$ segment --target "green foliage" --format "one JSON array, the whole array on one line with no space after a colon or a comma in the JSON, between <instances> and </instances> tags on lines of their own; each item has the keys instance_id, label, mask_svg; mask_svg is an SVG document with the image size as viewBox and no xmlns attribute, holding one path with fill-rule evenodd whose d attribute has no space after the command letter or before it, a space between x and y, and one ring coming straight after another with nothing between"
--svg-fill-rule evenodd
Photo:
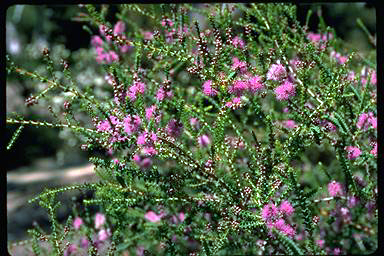
<instances>
[{"instance_id":1,"label":"green foliage","mask_svg":"<svg viewBox=\"0 0 384 256\"><path fill-rule=\"evenodd\" d=\"M97 255L101 244L107 245L104 255L115 255L145 248L149 252L170 255L234 255L243 253L304 255L325 252L315 242L321 238L320 227L333 223L333 218L323 219L319 225L316 220L325 210L319 206L322 201L334 200L336 210L345 209L346 203L339 202L356 195L364 203L369 203L369 193L359 190L355 175L366 167L375 173L374 153L364 152L361 157L368 163L348 160L345 145L366 145L360 149L368 150L367 141L378 141L374 127L366 130L355 127L360 115L375 108L375 100L368 98L377 92L371 81L372 71L367 72L365 87L347 79L348 72L360 63L351 55L343 65L332 55L338 39L327 36L327 40L311 40L306 29L297 21L296 6L289 4L252 4L214 4L203 8L189 4L155 5L126 4L117 6L116 17L125 27L121 33L109 20L110 6L86 5L81 19L89 24L87 30L100 32L101 46L94 46L99 64L92 67L94 73L109 77L98 86L90 83L82 87L76 77L76 66L64 62L63 70L58 71L48 49L43 54L47 69L43 72L31 72L19 67L8 58L7 67L8 72L42 83L46 86L28 100L29 105L37 104L39 100L49 100L57 94L67 102L56 111L50 108L55 122L27 120L7 117L7 125L21 125L9 143L10 148L25 125L70 129L83 144L81 148L89 152L91 162L100 181L96 183L70 186L45 191L29 202L37 202L49 212L52 230L49 240L53 254L61 255L70 248L63 244L76 234L65 232L55 216L59 206L57 195L70 190L94 191L93 197L82 199L82 205L87 209L96 205L107 219L102 229L93 226L89 213L77 213L85 222L78 232L92 242L88 249L88 255ZM275 99L283 80L270 78L271 66L277 62L284 66L284 79L294 82L295 94L284 100ZM307 151L315 145L323 151L331 144L339 162L325 165L312 160ZM345 183L348 189L344 195L319 199L322 191L332 180ZM241 80L251 87L250 76L259 76L263 88L254 92L236 92L235 84ZM279 206L271 221L267 215L268 205L280 204L293 204L293 210ZM331 242L339 236L330 230L325 246L333 249L341 247L343 242ZM32 246L35 254L39 254L39 231L29 231L34 238ZM319 36L332 31L320 17ZM372 190L377 184L372 174L367 180ZM148 28L155 29L153 35L144 34ZM286 228L277 226L277 220L283 220ZM343 253L353 251L352 246L345 246ZM316 183L305 184L307 176ZM76 114L86 115L87 119L78 119ZM301 235L305 238L300 240L294 235ZM204 18L189 17L199 14ZM345 221L348 229L352 222ZM74 225L70 219L66 226ZM283 121L293 121L291 126ZM307 24L311 16L308 12Z\"/></svg>"}]
</instances>

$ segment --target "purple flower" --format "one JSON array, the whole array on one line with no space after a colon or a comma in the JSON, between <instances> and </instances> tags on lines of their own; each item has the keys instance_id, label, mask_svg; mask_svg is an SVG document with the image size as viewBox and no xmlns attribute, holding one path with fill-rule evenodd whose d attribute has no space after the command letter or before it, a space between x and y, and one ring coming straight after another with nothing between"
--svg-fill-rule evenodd
<instances>
[{"instance_id":1,"label":"purple flower","mask_svg":"<svg viewBox=\"0 0 384 256\"><path fill-rule=\"evenodd\" d=\"M376 141L373 145L373 147L371 151L370 150L370 154L371 154L377 157L377 143Z\"/></svg>"},{"instance_id":2,"label":"purple flower","mask_svg":"<svg viewBox=\"0 0 384 256\"><path fill-rule=\"evenodd\" d=\"M95 218L95 228L98 229L104 224L106 219L105 220L105 215L101 213L96 213Z\"/></svg>"},{"instance_id":3,"label":"purple flower","mask_svg":"<svg viewBox=\"0 0 384 256\"><path fill-rule=\"evenodd\" d=\"M124 126L124 131L129 135L131 135L138 130L141 124L141 120L139 116L137 115L136 115L132 118L129 114L128 116L124 118L123 122Z\"/></svg>"},{"instance_id":4,"label":"purple flower","mask_svg":"<svg viewBox=\"0 0 384 256\"><path fill-rule=\"evenodd\" d=\"M337 195L342 195L342 187L340 183L335 181L331 181L328 185L328 191L330 195L331 196L333 197Z\"/></svg>"},{"instance_id":5,"label":"purple flower","mask_svg":"<svg viewBox=\"0 0 384 256\"><path fill-rule=\"evenodd\" d=\"M357 128L362 129L368 129L371 123L372 117L373 117L373 113L371 112L367 113L362 113L359 117L357 124L356 123ZM377 122L376 120L376 124L377 126Z\"/></svg>"},{"instance_id":6,"label":"purple flower","mask_svg":"<svg viewBox=\"0 0 384 256\"><path fill-rule=\"evenodd\" d=\"M171 119L173 120L170 120L167 126L167 131L168 135L173 137L176 138L180 136L182 132L183 128L183 123L175 119Z\"/></svg>"},{"instance_id":7,"label":"purple flower","mask_svg":"<svg viewBox=\"0 0 384 256\"><path fill-rule=\"evenodd\" d=\"M286 120L282 121L283 126L288 129L296 128L297 126L297 125L294 120Z\"/></svg>"},{"instance_id":8,"label":"purple flower","mask_svg":"<svg viewBox=\"0 0 384 256\"><path fill-rule=\"evenodd\" d=\"M83 222L82 218L81 218L77 216L74 220L73 223L74 229L77 230L78 230L83 223Z\"/></svg>"},{"instance_id":9,"label":"purple flower","mask_svg":"<svg viewBox=\"0 0 384 256\"><path fill-rule=\"evenodd\" d=\"M268 221L277 216L278 212L278 210L274 203L270 203L266 205L265 205L261 211L261 216L264 221Z\"/></svg>"},{"instance_id":10,"label":"purple flower","mask_svg":"<svg viewBox=\"0 0 384 256\"><path fill-rule=\"evenodd\" d=\"M151 167L152 166L152 162L151 158L147 157L141 158L143 157L141 157L137 154L136 153L133 157L133 159L136 163L141 169L147 169Z\"/></svg>"},{"instance_id":11,"label":"purple flower","mask_svg":"<svg viewBox=\"0 0 384 256\"><path fill-rule=\"evenodd\" d=\"M159 222L163 216L162 214L157 215L156 213L152 211L148 211L144 216L144 218L151 222Z\"/></svg>"},{"instance_id":12,"label":"purple flower","mask_svg":"<svg viewBox=\"0 0 384 256\"><path fill-rule=\"evenodd\" d=\"M232 70L238 70L242 73L245 73L247 69L247 65L246 62L242 61L238 61L240 60L236 57L233 57L232 59L233 63L231 67Z\"/></svg>"},{"instance_id":13,"label":"purple flower","mask_svg":"<svg viewBox=\"0 0 384 256\"><path fill-rule=\"evenodd\" d=\"M347 152L347 158L351 160L355 159L360 156L362 152L358 147L352 146L348 146L345 148Z\"/></svg>"},{"instance_id":14,"label":"purple flower","mask_svg":"<svg viewBox=\"0 0 384 256\"><path fill-rule=\"evenodd\" d=\"M125 25L123 21L119 21L115 24L113 32L115 35L119 35L119 34L121 35L125 30Z\"/></svg>"},{"instance_id":15,"label":"purple flower","mask_svg":"<svg viewBox=\"0 0 384 256\"><path fill-rule=\"evenodd\" d=\"M208 146L211 142L210 138L206 135L205 134L199 137L198 138L198 142L201 147L208 147Z\"/></svg>"},{"instance_id":16,"label":"purple flower","mask_svg":"<svg viewBox=\"0 0 384 256\"><path fill-rule=\"evenodd\" d=\"M287 76L287 74L286 70L284 66L280 64L272 64L269 70L268 69L267 78L269 80L279 81L282 79Z\"/></svg>"},{"instance_id":17,"label":"purple flower","mask_svg":"<svg viewBox=\"0 0 384 256\"><path fill-rule=\"evenodd\" d=\"M103 45L103 41L100 36L94 35L96 36L92 36L91 42L92 46L96 48L97 47L101 47Z\"/></svg>"},{"instance_id":18,"label":"purple flower","mask_svg":"<svg viewBox=\"0 0 384 256\"><path fill-rule=\"evenodd\" d=\"M107 229L103 229L99 231L98 234L98 240L100 241L104 241L110 237L111 235L111 231L109 229L105 230Z\"/></svg>"},{"instance_id":19,"label":"purple flower","mask_svg":"<svg viewBox=\"0 0 384 256\"><path fill-rule=\"evenodd\" d=\"M77 249L77 245L75 244L70 244L66 250L64 252L64 256L68 256L74 254L72 253L76 253Z\"/></svg>"},{"instance_id":20,"label":"purple flower","mask_svg":"<svg viewBox=\"0 0 384 256\"><path fill-rule=\"evenodd\" d=\"M80 241L80 246L83 248L87 249L89 245L89 241L87 237L82 237Z\"/></svg>"},{"instance_id":21,"label":"purple flower","mask_svg":"<svg viewBox=\"0 0 384 256\"><path fill-rule=\"evenodd\" d=\"M203 93L208 96L213 96L217 95L218 91L216 89L212 88L212 81L210 80L208 80L204 82L203 87Z\"/></svg>"},{"instance_id":22,"label":"purple flower","mask_svg":"<svg viewBox=\"0 0 384 256\"><path fill-rule=\"evenodd\" d=\"M256 76L252 76L248 81L248 88L251 93L255 93L260 90L263 89L263 84L261 82L262 78L260 76L254 75Z\"/></svg>"},{"instance_id":23,"label":"purple flower","mask_svg":"<svg viewBox=\"0 0 384 256\"><path fill-rule=\"evenodd\" d=\"M282 100L287 100L291 97L295 95L295 88L293 84L287 80L285 80L284 83L276 88L275 89L276 98L281 101Z\"/></svg>"},{"instance_id":24,"label":"purple flower","mask_svg":"<svg viewBox=\"0 0 384 256\"><path fill-rule=\"evenodd\" d=\"M108 120L103 120L105 121L100 121L98 125L97 124L97 129L100 131L110 131L111 129L111 128L110 124Z\"/></svg>"},{"instance_id":25,"label":"purple flower","mask_svg":"<svg viewBox=\"0 0 384 256\"><path fill-rule=\"evenodd\" d=\"M234 81L233 85L228 88L228 92L232 94L234 94L238 96L242 95L244 91L248 89L248 83L245 81L241 80L238 80Z\"/></svg>"},{"instance_id":26,"label":"purple flower","mask_svg":"<svg viewBox=\"0 0 384 256\"><path fill-rule=\"evenodd\" d=\"M245 43L244 42L240 37L237 36L233 38L232 43L236 49L237 48L243 49L245 47Z\"/></svg>"},{"instance_id":27,"label":"purple flower","mask_svg":"<svg viewBox=\"0 0 384 256\"><path fill-rule=\"evenodd\" d=\"M284 219L279 219L271 225L273 227L280 231L288 236L293 237L296 233L294 229L288 224L285 223Z\"/></svg>"},{"instance_id":28,"label":"purple flower","mask_svg":"<svg viewBox=\"0 0 384 256\"><path fill-rule=\"evenodd\" d=\"M279 208L280 212L286 215L287 216L291 216L293 214L294 210L294 209L291 204L291 203L286 200L285 200L280 204Z\"/></svg>"},{"instance_id":29,"label":"purple flower","mask_svg":"<svg viewBox=\"0 0 384 256\"><path fill-rule=\"evenodd\" d=\"M190 124L193 129L198 129L200 128L200 124L198 119L194 117L193 117L191 118L190 119Z\"/></svg>"},{"instance_id":30,"label":"purple flower","mask_svg":"<svg viewBox=\"0 0 384 256\"><path fill-rule=\"evenodd\" d=\"M321 248L323 248L325 243L325 241L321 239L317 240L316 241L316 245L317 245Z\"/></svg>"},{"instance_id":31,"label":"purple flower","mask_svg":"<svg viewBox=\"0 0 384 256\"><path fill-rule=\"evenodd\" d=\"M155 106L157 105L153 105L150 107L146 108L145 113L146 111L146 117L148 121L153 117L157 107Z\"/></svg>"}]
</instances>

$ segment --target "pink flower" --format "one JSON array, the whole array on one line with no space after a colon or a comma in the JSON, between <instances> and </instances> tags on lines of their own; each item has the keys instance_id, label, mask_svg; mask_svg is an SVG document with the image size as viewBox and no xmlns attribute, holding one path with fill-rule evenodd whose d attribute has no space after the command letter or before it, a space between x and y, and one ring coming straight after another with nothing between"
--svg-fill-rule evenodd
<instances>
[{"instance_id":1,"label":"pink flower","mask_svg":"<svg viewBox=\"0 0 384 256\"><path fill-rule=\"evenodd\" d=\"M73 253L76 253L77 249L77 245L75 244L70 244L66 250L65 250L63 255L65 256L74 255L76 255Z\"/></svg>"},{"instance_id":2,"label":"pink flower","mask_svg":"<svg viewBox=\"0 0 384 256\"><path fill-rule=\"evenodd\" d=\"M370 150L370 154L371 154L377 157L377 142L375 142L371 151Z\"/></svg>"},{"instance_id":3,"label":"pink flower","mask_svg":"<svg viewBox=\"0 0 384 256\"><path fill-rule=\"evenodd\" d=\"M91 42L92 46L96 48L97 47L101 47L103 45L103 41L100 36L94 35L96 36L92 36Z\"/></svg>"},{"instance_id":4,"label":"pink flower","mask_svg":"<svg viewBox=\"0 0 384 256\"><path fill-rule=\"evenodd\" d=\"M181 135L183 128L183 123L175 119L171 119L173 120L170 120L167 126L167 131L168 135L169 135L175 138L179 137Z\"/></svg>"},{"instance_id":5,"label":"pink flower","mask_svg":"<svg viewBox=\"0 0 384 256\"><path fill-rule=\"evenodd\" d=\"M98 125L97 124L97 129L100 131L109 131L111 130L111 126L108 120L103 120L105 121L100 121Z\"/></svg>"},{"instance_id":6,"label":"pink flower","mask_svg":"<svg viewBox=\"0 0 384 256\"><path fill-rule=\"evenodd\" d=\"M113 32L115 35L119 35L119 34L121 35L125 30L125 25L123 21L119 21L115 24Z\"/></svg>"},{"instance_id":7,"label":"pink flower","mask_svg":"<svg viewBox=\"0 0 384 256\"><path fill-rule=\"evenodd\" d=\"M285 200L280 204L279 208L280 212L286 215L287 216L291 216L293 214L294 210L294 209L290 203L286 200Z\"/></svg>"},{"instance_id":8,"label":"pink flower","mask_svg":"<svg viewBox=\"0 0 384 256\"><path fill-rule=\"evenodd\" d=\"M190 124L192 128L197 130L198 129L200 128L200 123L198 119L194 117L190 118Z\"/></svg>"},{"instance_id":9,"label":"pink flower","mask_svg":"<svg viewBox=\"0 0 384 256\"><path fill-rule=\"evenodd\" d=\"M341 253L341 249L339 248L335 248L333 251L333 255L340 255Z\"/></svg>"},{"instance_id":10,"label":"pink flower","mask_svg":"<svg viewBox=\"0 0 384 256\"><path fill-rule=\"evenodd\" d=\"M347 158L351 160L355 159L361 155L362 151L357 147L352 146L348 146L345 148L347 152Z\"/></svg>"},{"instance_id":11,"label":"pink flower","mask_svg":"<svg viewBox=\"0 0 384 256\"><path fill-rule=\"evenodd\" d=\"M288 224L285 223L284 219L279 219L271 225L273 227L280 231L288 236L293 237L296 233L294 229Z\"/></svg>"},{"instance_id":12,"label":"pink flower","mask_svg":"<svg viewBox=\"0 0 384 256\"><path fill-rule=\"evenodd\" d=\"M206 135L205 134L199 137L198 138L198 142L201 147L208 147L208 146L211 142L210 138Z\"/></svg>"},{"instance_id":13,"label":"pink flower","mask_svg":"<svg viewBox=\"0 0 384 256\"><path fill-rule=\"evenodd\" d=\"M128 116L124 118L123 122L124 126L124 131L129 135L131 135L138 130L141 124L141 120L139 116L135 115L133 119L129 114Z\"/></svg>"},{"instance_id":14,"label":"pink flower","mask_svg":"<svg viewBox=\"0 0 384 256\"><path fill-rule=\"evenodd\" d=\"M367 129L369 125L369 113L362 113L359 117L357 124L356 123L357 128L362 129Z\"/></svg>"},{"instance_id":15,"label":"pink flower","mask_svg":"<svg viewBox=\"0 0 384 256\"><path fill-rule=\"evenodd\" d=\"M234 94L238 96L242 95L244 91L248 89L248 83L242 80L237 80L235 81L234 81L233 85L228 88L228 92L232 94Z\"/></svg>"},{"instance_id":16,"label":"pink flower","mask_svg":"<svg viewBox=\"0 0 384 256\"><path fill-rule=\"evenodd\" d=\"M152 105L151 107L146 108L145 113L146 111L146 117L148 121L153 117L156 110L156 105Z\"/></svg>"},{"instance_id":17,"label":"pink flower","mask_svg":"<svg viewBox=\"0 0 384 256\"><path fill-rule=\"evenodd\" d=\"M240 37L237 36L233 38L232 43L233 44L235 48L239 48L243 49L245 47L245 43L244 42Z\"/></svg>"},{"instance_id":18,"label":"pink flower","mask_svg":"<svg viewBox=\"0 0 384 256\"><path fill-rule=\"evenodd\" d=\"M270 203L265 205L261 211L261 216L264 221L268 221L277 216L278 212L278 210L274 203Z\"/></svg>"},{"instance_id":19,"label":"pink flower","mask_svg":"<svg viewBox=\"0 0 384 256\"><path fill-rule=\"evenodd\" d=\"M144 132L140 134L137 139L137 144L140 145L145 145L146 143L146 138L147 132Z\"/></svg>"},{"instance_id":20,"label":"pink flower","mask_svg":"<svg viewBox=\"0 0 384 256\"><path fill-rule=\"evenodd\" d=\"M82 237L80 241L80 246L83 248L87 249L89 245L89 241L87 237Z\"/></svg>"},{"instance_id":21,"label":"pink flower","mask_svg":"<svg viewBox=\"0 0 384 256\"><path fill-rule=\"evenodd\" d=\"M111 236L111 232L108 228L107 230L103 229L99 231L98 234L98 240L101 241L105 241L109 237Z\"/></svg>"},{"instance_id":22,"label":"pink flower","mask_svg":"<svg viewBox=\"0 0 384 256\"><path fill-rule=\"evenodd\" d=\"M159 222L161 220L162 216L162 214L157 215L157 214L152 211L148 211L144 216L144 218L151 222Z\"/></svg>"},{"instance_id":23,"label":"pink flower","mask_svg":"<svg viewBox=\"0 0 384 256\"><path fill-rule=\"evenodd\" d=\"M76 217L73 222L74 229L77 230L78 230L83 223L83 222L82 218L78 217Z\"/></svg>"},{"instance_id":24,"label":"pink flower","mask_svg":"<svg viewBox=\"0 0 384 256\"><path fill-rule=\"evenodd\" d=\"M337 195L342 195L342 187L340 183L335 181L331 181L328 185L328 191L330 195L331 196L333 197Z\"/></svg>"},{"instance_id":25,"label":"pink flower","mask_svg":"<svg viewBox=\"0 0 384 256\"><path fill-rule=\"evenodd\" d=\"M208 80L204 82L203 87L203 93L208 96L213 96L217 95L218 91L213 88L212 87L212 81L210 80Z\"/></svg>"},{"instance_id":26,"label":"pink flower","mask_svg":"<svg viewBox=\"0 0 384 256\"><path fill-rule=\"evenodd\" d=\"M325 241L321 239L317 240L316 239L316 244L321 248L323 248L325 243Z\"/></svg>"},{"instance_id":27,"label":"pink flower","mask_svg":"<svg viewBox=\"0 0 384 256\"><path fill-rule=\"evenodd\" d=\"M270 80L279 81L283 78L287 76L287 74L286 70L284 66L280 64L272 64L267 74L267 79Z\"/></svg>"},{"instance_id":28,"label":"pink flower","mask_svg":"<svg viewBox=\"0 0 384 256\"><path fill-rule=\"evenodd\" d=\"M373 70L371 74L371 84L376 85L377 83L377 77L376 70Z\"/></svg>"},{"instance_id":29,"label":"pink flower","mask_svg":"<svg viewBox=\"0 0 384 256\"><path fill-rule=\"evenodd\" d=\"M153 38L153 33L149 31L146 31L142 32L142 34L145 40L152 40Z\"/></svg>"},{"instance_id":30,"label":"pink flower","mask_svg":"<svg viewBox=\"0 0 384 256\"><path fill-rule=\"evenodd\" d=\"M294 120L286 120L282 121L283 126L288 129L296 128L297 126L297 125Z\"/></svg>"},{"instance_id":31,"label":"pink flower","mask_svg":"<svg viewBox=\"0 0 384 256\"><path fill-rule=\"evenodd\" d=\"M239 70L241 73L245 73L247 69L247 65L246 62L242 61L238 61L240 60L236 57L233 57L232 59L233 63L231 69L234 70Z\"/></svg>"},{"instance_id":32,"label":"pink flower","mask_svg":"<svg viewBox=\"0 0 384 256\"><path fill-rule=\"evenodd\" d=\"M260 90L263 89L263 84L261 83L261 79L263 79L259 76L255 75L256 76L252 76L248 81L248 88L251 93L255 93Z\"/></svg>"},{"instance_id":33,"label":"pink flower","mask_svg":"<svg viewBox=\"0 0 384 256\"><path fill-rule=\"evenodd\" d=\"M287 100L291 97L295 95L295 88L293 84L287 80L285 80L284 83L276 88L275 89L276 98L281 101L282 100Z\"/></svg>"},{"instance_id":34,"label":"pink flower","mask_svg":"<svg viewBox=\"0 0 384 256\"><path fill-rule=\"evenodd\" d=\"M106 219L105 220L105 215L101 213L96 213L95 218L95 228L98 229L104 224Z\"/></svg>"}]
</instances>

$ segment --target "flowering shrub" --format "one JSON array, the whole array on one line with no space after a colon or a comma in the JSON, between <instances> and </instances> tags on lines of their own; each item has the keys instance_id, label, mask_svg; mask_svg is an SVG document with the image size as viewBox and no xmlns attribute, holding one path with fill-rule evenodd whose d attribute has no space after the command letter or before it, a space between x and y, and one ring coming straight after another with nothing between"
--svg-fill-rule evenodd
<instances>
[{"instance_id":1,"label":"flowering shrub","mask_svg":"<svg viewBox=\"0 0 384 256\"><path fill-rule=\"evenodd\" d=\"M92 26L91 50L100 73L106 77L103 87L104 95L93 94L92 87L78 87L71 74L75 66L63 60L61 67L52 61L48 48L43 51L48 71L43 74L16 66L8 56L7 71L45 83L47 88L26 100L27 105L37 107L40 100L56 95L64 99L62 109L53 112L56 122L27 120L8 114L7 124L68 128L82 141L81 148L91 154L90 160L100 178L100 182L48 190L32 200L47 208L52 222L52 233L48 235L37 229L31 230L33 253L42 254L42 242L48 241L51 246L44 249L47 254L74 255L82 248L89 255L116 253L189 255L290 254L347 254L373 252L377 247L377 164L376 75L374 59L365 59L351 51L345 56L338 53L342 43L333 30L321 23L317 32L311 32L296 20L296 6L283 4L216 4L197 8L190 5L144 6L130 4L118 6L117 23L109 23L104 9L87 4L80 17ZM54 216L60 204L55 196L68 190L94 190L95 198L83 200L84 206L97 205L101 210L94 217L75 215L62 225ZM141 27L131 18L134 14L144 16L151 27ZM331 155L324 163L311 157L314 150ZM76 120L77 113L88 114L90 122ZM58 70L65 74L60 79L56 75ZM18 131L11 140L10 145L17 139ZM196 14L201 14L201 20L195 19Z\"/></svg>"}]
</instances>

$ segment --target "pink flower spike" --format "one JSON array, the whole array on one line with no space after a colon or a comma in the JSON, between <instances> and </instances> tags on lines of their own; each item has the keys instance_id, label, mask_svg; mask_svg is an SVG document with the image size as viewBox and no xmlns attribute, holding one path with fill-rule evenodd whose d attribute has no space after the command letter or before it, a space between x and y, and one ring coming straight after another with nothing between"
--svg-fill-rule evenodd
<instances>
[{"instance_id":1,"label":"pink flower spike","mask_svg":"<svg viewBox=\"0 0 384 256\"><path fill-rule=\"evenodd\" d=\"M208 80L204 82L203 87L203 93L208 96L213 96L217 95L218 91L213 88L212 87L212 81L210 80Z\"/></svg>"},{"instance_id":2,"label":"pink flower spike","mask_svg":"<svg viewBox=\"0 0 384 256\"><path fill-rule=\"evenodd\" d=\"M94 35L96 36L92 36L91 42L92 46L96 48L97 47L101 47L103 45L103 41L100 36Z\"/></svg>"},{"instance_id":3,"label":"pink flower spike","mask_svg":"<svg viewBox=\"0 0 384 256\"><path fill-rule=\"evenodd\" d=\"M109 237L111 236L111 232L108 228L108 230L103 229L99 231L98 234L98 240L101 241L105 241Z\"/></svg>"},{"instance_id":4,"label":"pink flower spike","mask_svg":"<svg viewBox=\"0 0 384 256\"><path fill-rule=\"evenodd\" d=\"M119 34L121 35L125 30L125 25L123 21L119 21L115 24L113 32L115 35L119 35Z\"/></svg>"},{"instance_id":5,"label":"pink flower spike","mask_svg":"<svg viewBox=\"0 0 384 256\"><path fill-rule=\"evenodd\" d=\"M201 147L207 147L209 146L211 142L210 138L206 135L205 134L199 137L198 138L198 142Z\"/></svg>"},{"instance_id":6,"label":"pink flower spike","mask_svg":"<svg viewBox=\"0 0 384 256\"><path fill-rule=\"evenodd\" d=\"M282 121L283 126L288 129L292 129L297 127L297 125L294 120L286 120Z\"/></svg>"},{"instance_id":7,"label":"pink flower spike","mask_svg":"<svg viewBox=\"0 0 384 256\"><path fill-rule=\"evenodd\" d=\"M77 216L74 220L73 223L74 229L77 230L78 230L83 223L83 222L82 218L81 218Z\"/></svg>"},{"instance_id":8,"label":"pink flower spike","mask_svg":"<svg viewBox=\"0 0 384 256\"><path fill-rule=\"evenodd\" d=\"M245 43L244 42L240 37L237 36L233 38L232 43L236 49L237 48L243 49L245 47Z\"/></svg>"},{"instance_id":9,"label":"pink flower spike","mask_svg":"<svg viewBox=\"0 0 384 256\"><path fill-rule=\"evenodd\" d=\"M316 245L320 247L321 248L323 248L325 243L325 241L320 239L318 240L316 240Z\"/></svg>"},{"instance_id":10,"label":"pink flower spike","mask_svg":"<svg viewBox=\"0 0 384 256\"><path fill-rule=\"evenodd\" d=\"M261 216L264 221L268 221L277 216L278 212L278 210L274 203L270 203L265 205L261 211Z\"/></svg>"},{"instance_id":11,"label":"pink flower spike","mask_svg":"<svg viewBox=\"0 0 384 256\"><path fill-rule=\"evenodd\" d=\"M285 80L284 83L276 88L275 89L276 98L281 101L282 100L287 100L291 97L295 95L295 88L293 84L287 80Z\"/></svg>"},{"instance_id":12,"label":"pink flower spike","mask_svg":"<svg viewBox=\"0 0 384 256\"><path fill-rule=\"evenodd\" d=\"M154 112L156 111L156 105L152 105L151 107L147 108L146 108L145 112L146 110L146 117L148 121L154 116Z\"/></svg>"},{"instance_id":13,"label":"pink flower spike","mask_svg":"<svg viewBox=\"0 0 384 256\"><path fill-rule=\"evenodd\" d=\"M340 183L335 181L331 181L328 185L328 191L330 195L330 196L335 197L333 196L341 195L343 194L342 189L342 187Z\"/></svg>"},{"instance_id":14,"label":"pink flower spike","mask_svg":"<svg viewBox=\"0 0 384 256\"><path fill-rule=\"evenodd\" d=\"M95 218L95 228L98 229L104 224L106 219L105 220L105 215L101 213L96 213Z\"/></svg>"},{"instance_id":15,"label":"pink flower spike","mask_svg":"<svg viewBox=\"0 0 384 256\"><path fill-rule=\"evenodd\" d=\"M182 122L179 121L175 119L171 119L173 120L170 120L167 126L167 131L168 135L169 135L175 138L179 137L182 134L183 126Z\"/></svg>"},{"instance_id":16,"label":"pink flower spike","mask_svg":"<svg viewBox=\"0 0 384 256\"><path fill-rule=\"evenodd\" d=\"M286 77L287 75L287 74L286 70L284 66L280 64L272 64L267 74L267 79L270 80L279 81Z\"/></svg>"},{"instance_id":17,"label":"pink flower spike","mask_svg":"<svg viewBox=\"0 0 384 256\"><path fill-rule=\"evenodd\" d=\"M148 211L144 216L144 218L151 222L159 222L161 220L162 216L163 215L158 215L154 212L152 211Z\"/></svg>"},{"instance_id":18,"label":"pink flower spike","mask_svg":"<svg viewBox=\"0 0 384 256\"><path fill-rule=\"evenodd\" d=\"M256 75L252 77L248 80L248 88L251 93L255 93L260 90L263 89L263 84L261 82L261 77Z\"/></svg>"},{"instance_id":19,"label":"pink flower spike","mask_svg":"<svg viewBox=\"0 0 384 256\"><path fill-rule=\"evenodd\" d=\"M375 155L373 156L377 157L377 142L375 142L371 151L370 150L370 154Z\"/></svg>"},{"instance_id":20,"label":"pink flower spike","mask_svg":"<svg viewBox=\"0 0 384 256\"><path fill-rule=\"evenodd\" d=\"M285 200L280 204L279 208L280 212L281 212L286 215L289 216L293 215L294 209L290 203L286 200Z\"/></svg>"},{"instance_id":21,"label":"pink flower spike","mask_svg":"<svg viewBox=\"0 0 384 256\"><path fill-rule=\"evenodd\" d=\"M185 217L185 216L184 212L180 212L179 215L179 219L182 223L184 221Z\"/></svg>"},{"instance_id":22,"label":"pink flower spike","mask_svg":"<svg viewBox=\"0 0 384 256\"><path fill-rule=\"evenodd\" d=\"M140 134L137 139L137 144L140 145L145 145L146 143L146 137L147 133L145 132L144 132Z\"/></svg>"},{"instance_id":23,"label":"pink flower spike","mask_svg":"<svg viewBox=\"0 0 384 256\"><path fill-rule=\"evenodd\" d=\"M198 129L200 128L200 124L198 119L194 117L193 117L191 118L190 119L190 124L193 129Z\"/></svg>"},{"instance_id":24,"label":"pink flower spike","mask_svg":"<svg viewBox=\"0 0 384 256\"><path fill-rule=\"evenodd\" d=\"M347 152L347 158L351 160L358 158L361 154L363 152L357 147L352 146L348 146L345 148Z\"/></svg>"}]
</instances>

